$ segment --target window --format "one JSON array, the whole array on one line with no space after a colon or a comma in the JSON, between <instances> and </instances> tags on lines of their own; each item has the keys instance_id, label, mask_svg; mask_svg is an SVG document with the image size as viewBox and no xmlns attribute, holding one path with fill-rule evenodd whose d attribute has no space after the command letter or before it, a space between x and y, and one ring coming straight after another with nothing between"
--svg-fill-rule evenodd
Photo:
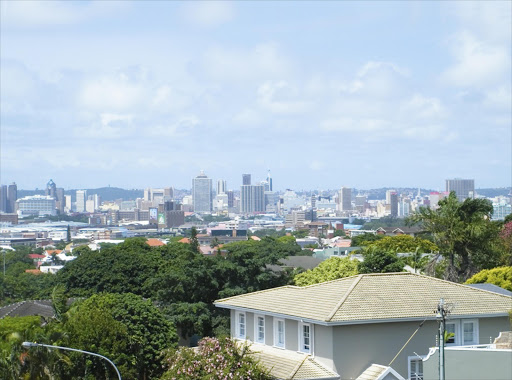
<instances>
[{"instance_id":1,"label":"window","mask_svg":"<svg viewBox=\"0 0 512 380\"><path fill-rule=\"evenodd\" d=\"M300 352L311 353L312 335L312 328L310 324L300 323L299 324L299 350Z\"/></svg>"},{"instance_id":2,"label":"window","mask_svg":"<svg viewBox=\"0 0 512 380\"><path fill-rule=\"evenodd\" d=\"M462 320L462 341L463 339L462 345L474 345L479 343L478 338L478 328L477 321L475 320Z\"/></svg>"},{"instance_id":3,"label":"window","mask_svg":"<svg viewBox=\"0 0 512 380\"><path fill-rule=\"evenodd\" d=\"M244 339L246 338L246 318L245 313L241 312L237 312L237 324L236 328L237 330L236 336L237 334L237 338Z\"/></svg>"},{"instance_id":4,"label":"window","mask_svg":"<svg viewBox=\"0 0 512 380\"><path fill-rule=\"evenodd\" d=\"M259 343L265 343L265 317L263 316L256 316L255 331L255 341Z\"/></svg>"},{"instance_id":5,"label":"window","mask_svg":"<svg viewBox=\"0 0 512 380\"><path fill-rule=\"evenodd\" d=\"M423 357L415 356L410 356L412 357L408 357L408 376L409 380L423 380Z\"/></svg>"},{"instance_id":6,"label":"window","mask_svg":"<svg viewBox=\"0 0 512 380\"><path fill-rule=\"evenodd\" d=\"M279 319L275 319L274 322L274 346L284 348L285 346L285 324L284 320Z\"/></svg>"},{"instance_id":7,"label":"window","mask_svg":"<svg viewBox=\"0 0 512 380\"><path fill-rule=\"evenodd\" d=\"M446 333L452 333L455 335L445 341L446 346L471 345L475 345L479 343L478 332L478 320L474 319L468 320L461 319L463 320L453 320L446 322L445 329Z\"/></svg>"}]
</instances>

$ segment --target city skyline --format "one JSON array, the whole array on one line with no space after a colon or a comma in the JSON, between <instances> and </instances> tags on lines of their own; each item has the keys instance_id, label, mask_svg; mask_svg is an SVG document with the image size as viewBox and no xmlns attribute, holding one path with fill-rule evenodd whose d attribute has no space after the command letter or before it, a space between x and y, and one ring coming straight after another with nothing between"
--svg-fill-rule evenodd
<instances>
[{"instance_id":1,"label":"city skyline","mask_svg":"<svg viewBox=\"0 0 512 380\"><path fill-rule=\"evenodd\" d=\"M503 2L179 2L1 2L0 57L0 183L16 182L20 189L43 188L50 177L66 190L105 187L137 188L171 186L188 190L192 178L202 169L212 178L226 180L229 189L239 189L242 173L251 173L253 184L264 180L270 168L275 189L334 189L346 186L367 189L386 187L420 187L443 191L445 178L475 178L475 188L511 186L511 2Z\"/></svg>"}]
</instances>

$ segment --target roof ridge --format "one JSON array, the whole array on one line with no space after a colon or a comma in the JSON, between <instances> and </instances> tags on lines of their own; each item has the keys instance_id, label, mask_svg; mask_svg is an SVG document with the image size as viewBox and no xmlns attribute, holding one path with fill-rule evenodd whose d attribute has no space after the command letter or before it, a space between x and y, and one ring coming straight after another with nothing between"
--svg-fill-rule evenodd
<instances>
[{"instance_id":1,"label":"roof ridge","mask_svg":"<svg viewBox=\"0 0 512 380\"><path fill-rule=\"evenodd\" d=\"M345 294L331 312L326 319L326 321L330 321L334 316L339 309L346 300L350 294L364 276L363 274L362 274L357 276L357 277Z\"/></svg>"},{"instance_id":2,"label":"roof ridge","mask_svg":"<svg viewBox=\"0 0 512 380\"><path fill-rule=\"evenodd\" d=\"M291 285L285 285L283 286L255 291L236 295L220 299L214 301L214 304L229 300L233 298L237 298L251 295L259 293L263 293L273 291L278 289L287 288L302 288L302 287Z\"/></svg>"},{"instance_id":3,"label":"roof ridge","mask_svg":"<svg viewBox=\"0 0 512 380\"><path fill-rule=\"evenodd\" d=\"M288 379L293 379L295 375L296 375L298 371L303 365L310 355L311 354L307 354L301 362L297 364L295 368L292 371Z\"/></svg>"}]
</instances>

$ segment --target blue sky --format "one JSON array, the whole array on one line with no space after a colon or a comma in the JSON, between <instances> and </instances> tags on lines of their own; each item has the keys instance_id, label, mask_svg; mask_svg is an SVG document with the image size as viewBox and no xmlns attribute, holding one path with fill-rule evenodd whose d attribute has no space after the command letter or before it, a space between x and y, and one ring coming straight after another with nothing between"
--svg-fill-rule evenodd
<instances>
[{"instance_id":1,"label":"blue sky","mask_svg":"<svg viewBox=\"0 0 512 380\"><path fill-rule=\"evenodd\" d=\"M212 179L227 179L228 188L239 188L243 172L252 174L253 181L263 179L270 168L276 189L332 189L344 186L360 188L404 186L443 189L445 178L474 178L476 187L510 187L512 170L511 69L511 1L395 2L376 1L256 2L103 1L99 2L1 1L0 48L1 183L16 181L20 189L41 188L51 178L63 188L91 188L109 185L130 188L169 186L191 188L191 180L202 168Z\"/></svg>"}]
</instances>

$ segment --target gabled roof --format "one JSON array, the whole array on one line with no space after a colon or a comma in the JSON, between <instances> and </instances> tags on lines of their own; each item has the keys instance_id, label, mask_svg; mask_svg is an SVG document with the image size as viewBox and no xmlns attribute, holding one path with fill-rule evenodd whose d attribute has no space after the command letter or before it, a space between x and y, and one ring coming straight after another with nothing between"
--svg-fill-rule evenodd
<instances>
[{"instance_id":1,"label":"gabled roof","mask_svg":"<svg viewBox=\"0 0 512 380\"><path fill-rule=\"evenodd\" d=\"M166 244L161 241L161 240L154 238L148 238L146 241L147 244L152 247L160 246L164 246Z\"/></svg>"},{"instance_id":2,"label":"gabled roof","mask_svg":"<svg viewBox=\"0 0 512 380\"><path fill-rule=\"evenodd\" d=\"M339 379L339 375L331 370L328 369L319 363L310 355L288 350L284 350L270 346L253 344L250 347L252 354L259 362L264 367L270 370L270 375L277 379L295 380L318 379Z\"/></svg>"},{"instance_id":3,"label":"gabled roof","mask_svg":"<svg viewBox=\"0 0 512 380\"><path fill-rule=\"evenodd\" d=\"M394 370L390 367L376 364L373 364L365 370L356 380L404 380L404 378Z\"/></svg>"},{"instance_id":4,"label":"gabled roof","mask_svg":"<svg viewBox=\"0 0 512 380\"><path fill-rule=\"evenodd\" d=\"M286 286L222 299L215 302L216 306L233 309L244 309L331 324L369 323L413 320L434 319L437 306L441 298L452 307L450 316L505 316L512 307L512 297L499 294L431 277L403 272L399 273L364 274L303 287L293 286Z\"/></svg>"}]
</instances>

